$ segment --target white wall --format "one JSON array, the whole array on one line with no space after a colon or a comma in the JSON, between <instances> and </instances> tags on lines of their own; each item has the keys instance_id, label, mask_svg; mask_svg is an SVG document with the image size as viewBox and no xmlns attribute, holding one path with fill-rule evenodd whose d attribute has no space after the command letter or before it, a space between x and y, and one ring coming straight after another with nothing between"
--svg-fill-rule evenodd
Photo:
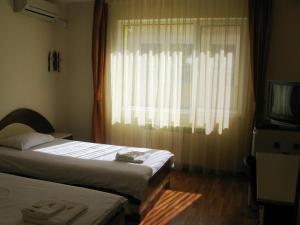
<instances>
[{"instance_id":1,"label":"white wall","mask_svg":"<svg viewBox=\"0 0 300 225\"><path fill-rule=\"evenodd\" d=\"M93 99L93 84L91 54L92 43L93 11L94 2L86 2L80 3L75 3L67 4L68 28L67 42L66 44L67 48L68 70L67 74L58 81L58 92L60 97L58 99L58 124L57 129L65 131L72 132L75 139L88 141L91 140L92 109Z\"/></svg>"},{"instance_id":2,"label":"white wall","mask_svg":"<svg viewBox=\"0 0 300 225\"><path fill-rule=\"evenodd\" d=\"M283 80L300 81L300 33L300 1L294 0L274 0L273 7L273 17L271 41L270 43L269 60L267 77L268 79Z\"/></svg>"},{"instance_id":3,"label":"white wall","mask_svg":"<svg viewBox=\"0 0 300 225\"><path fill-rule=\"evenodd\" d=\"M56 123L56 98L56 84L58 76L63 76L64 72L64 42L65 30L46 21L18 13L13 12L12 5L12 1L8 0L1 0L0 3L0 119L15 108L25 107L33 109L43 114L55 125ZM61 51L63 59L61 74L47 72L47 58L48 51L56 49Z\"/></svg>"},{"instance_id":4,"label":"white wall","mask_svg":"<svg viewBox=\"0 0 300 225\"><path fill-rule=\"evenodd\" d=\"M61 113L66 113L61 118L62 129L64 128L74 133L76 138L83 140L89 140L91 136L92 101L93 95L91 63L91 50L93 10L93 2L86 2L78 3L69 3L67 8L69 20L68 39L68 56L69 64L68 79L61 83L61 87L60 96L67 98L61 104L59 108ZM300 80L300 69L298 68L300 56L300 29L298 28L300 19L300 2L295 0L274 0L273 20L268 69L267 74L267 79L296 80ZM68 97L65 96L65 92L69 93Z\"/></svg>"},{"instance_id":5,"label":"white wall","mask_svg":"<svg viewBox=\"0 0 300 225\"><path fill-rule=\"evenodd\" d=\"M273 80L277 80L300 81L300 32L300 1L294 0L274 0L273 5L273 11L272 32L270 46L268 67L267 74L267 79ZM298 215L297 224L300 224L300 206L298 209ZM280 138L289 138L289 136L282 133ZM300 196L298 196L298 201L300 201Z\"/></svg>"},{"instance_id":6,"label":"white wall","mask_svg":"<svg viewBox=\"0 0 300 225\"><path fill-rule=\"evenodd\" d=\"M0 118L15 108L24 107L32 108L42 113L56 126L57 130L72 132L77 140L91 140L92 103L93 99L93 92L91 58L93 10L93 2L77 2L68 4L66 8L69 25L67 31L61 28L42 20L13 12L9 0L0 0L0 50ZM300 19L300 2L295 0L274 0L273 22L267 79L277 79L300 80L300 69L298 68L300 56L300 29L298 28ZM62 51L62 73L47 73L47 55L48 51L55 48Z\"/></svg>"},{"instance_id":7,"label":"white wall","mask_svg":"<svg viewBox=\"0 0 300 225\"><path fill-rule=\"evenodd\" d=\"M34 109L44 115L54 126L59 131L73 132L75 139L86 140L91 140L91 131L93 90L91 60L92 29L93 15L93 2L77 3L68 4L66 7L66 14L69 23L67 29L55 25L41 19L18 13L13 12L11 0L0 0L0 7L0 119L13 110L22 107ZM60 51L62 59L61 64L61 73L48 72L47 62L48 52L55 49Z\"/></svg>"}]
</instances>

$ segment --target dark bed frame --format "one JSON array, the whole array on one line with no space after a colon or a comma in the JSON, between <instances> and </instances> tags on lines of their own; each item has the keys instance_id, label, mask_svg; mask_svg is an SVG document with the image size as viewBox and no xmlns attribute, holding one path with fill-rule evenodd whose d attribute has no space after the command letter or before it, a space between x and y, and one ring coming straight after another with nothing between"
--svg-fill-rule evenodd
<instances>
[{"instance_id":1,"label":"dark bed frame","mask_svg":"<svg viewBox=\"0 0 300 225\"><path fill-rule=\"evenodd\" d=\"M151 209L157 201L161 195L164 189L168 188L170 184L170 180L169 173L170 175L171 166L173 162L170 160L165 163L165 164L149 181L147 193L146 194L147 198L143 201L141 201L131 196L121 193L116 192L112 190L97 188L96 190L112 193L126 197L131 205L137 208L136 212L132 214L126 216L127 221L137 223L141 221ZM43 116L39 113L33 110L24 108L20 108L11 112L3 118L0 122L0 131L9 125L15 123L19 123L24 124L30 127L36 131L42 133L52 133L55 131L53 127L49 121ZM94 187L85 186L86 188L95 189ZM15 174L18 175L23 176L25 175L19 174ZM33 176L29 178L34 178Z\"/></svg>"},{"instance_id":2,"label":"dark bed frame","mask_svg":"<svg viewBox=\"0 0 300 225\"><path fill-rule=\"evenodd\" d=\"M14 123L19 123L24 124L30 127L36 131L42 133L52 133L54 132L54 128L46 118L37 112L34 111L30 109L22 108L13 111L4 117L0 122L0 130L1 130L7 126Z\"/></svg>"}]
</instances>

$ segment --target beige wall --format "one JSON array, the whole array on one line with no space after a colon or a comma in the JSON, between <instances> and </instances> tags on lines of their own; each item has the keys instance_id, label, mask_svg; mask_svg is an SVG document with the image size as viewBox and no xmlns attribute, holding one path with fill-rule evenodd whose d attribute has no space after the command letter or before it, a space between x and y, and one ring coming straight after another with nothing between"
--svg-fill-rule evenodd
<instances>
[{"instance_id":1,"label":"beige wall","mask_svg":"<svg viewBox=\"0 0 300 225\"><path fill-rule=\"evenodd\" d=\"M64 54L63 47L65 32L63 28L54 25L46 21L18 13L13 13L11 0L1 0L0 3L0 119L15 108L25 107L34 109L46 116L55 126L56 122L56 84L58 76L63 76L64 72ZM61 51L63 59L62 64L62 68L63 72L59 73L49 73L47 70L47 56L49 51L55 49Z\"/></svg>"},{"instance_id":2,"label":"beige wall","mask_svg":"<svg viewBox=\"0 0 300 225\"><path fill-rule=\"evenodd\" d=\"M272 32L269 55L269 61L267 75L267 79L277 80L300 81L300 27L300 1L296 0L274 0L273 9L273 13ZM300 207L298 207L298 213L297 224L300 224ZM288 136L282 134L282 138L287 138Z\"/></svg>"},{"instance_id":3,"label":"beige wall","mask_svg":"<svg viewBox=\"0 0 300 225\"><path fill-rule=\"evenodd\" d=\"M93 90L92 81L91 58L93 7L93 2L75 3L67 4L67 14L69 25L67 31L61 28L42 20L13 12L9 0L0 0L0 32L0 118L17 107L27 107L32 108L42 113L55 125L58 130L72 132L77 140L91 140L91 125ZM300 58L300 30L297 23L300 19L300 2L296 0L274 0L274 13L268 71L268 79L279 79L300 80L300 70L298 66ZM55 48L61 50L63 60L62 65L63 73L47 73L47 52Z\"/></svg>"},{"instance_id":4,"label":"beige wall","mask_svg":"<svg viewBox=\"0 0 300 225\"><path fill-rule=\"evenodd\" d=\"M91 135L92 94L92 78L90 50L91 46L93 2L86 2L84 3L73 3L68 5L68 17L69 21L68 38L68 55L69 65L68 78L65 82L61 82L61 89L69 92L69 96L63 102L60 108L66 115L61 117L62 123L68 123L64 127L74 133L76 138L83 140L89 140ZM268 70L267 79L279 79L300 80L300 70L297 65L300 64L300 31L298 21L300 21L300 2L296 0L274 0L274 13ZM64 94L64 91L59 92Z\"/></svg>"},{"instance_id":5,"label":"beige wall","mask_svg":"<svg viewBox=\"0 0 300 225\"><path fill-rule=\"evenodd\" d=\"M25 107L33 109L41 113L48 118L58 131L62 131L73 132L75 139L86 140L91 140L91 123L93 92L91 61L91 56L93 9L93 2L77 3L68 4L65 8L69 24L67 29L55 25L41 19L18 13L14 13L12 7L12 1L8 0L0 0L0 65L0 119L15 108ZM62 59L61 66L62 72L56 73L47 71L47 56L49 51L54 49L61 51Z\"/></svg>"},{"instance_id":6,"label":"beige wall","mask_svg":"<svg viewBox=\"0 0 300 225\"><path fill-rule=\"evenodd\" d=\"M268 70L267 79L283 80L300 81L300 33L300 1L294 0L274 0L273 9L273 16L272 33L270 46Z\"/></svg>"},{"instance_id":7,"label":"beige wall","mask_svg":"<svg viewBox=\"0 0 300 225\"><path fill-rule=\"evenodd\" d=\"M92 114L93 92L92 69L91 57L92 39L93 7L93 2L87 2L83 3L74 3L68 4L67 9L68 23L69 21L66 48L67 46L68 70L68 74L58 81L58 92L60 97L58 99L58 129L70 132L72 132L75 139L88 141L91 140L91 128Z\"/></svg>"}]
</instances>

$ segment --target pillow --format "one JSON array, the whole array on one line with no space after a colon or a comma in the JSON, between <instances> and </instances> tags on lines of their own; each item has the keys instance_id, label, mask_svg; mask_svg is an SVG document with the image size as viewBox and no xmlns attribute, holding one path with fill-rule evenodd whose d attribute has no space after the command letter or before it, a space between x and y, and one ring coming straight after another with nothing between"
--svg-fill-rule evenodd
<instances>
[{"instance_id":1,"label":"pillow","mask_svg":"<svg viewBox=\"0 0 300 225\"><path fill-rule=\"evenodd\" d=\"M0 140L0 145L4 146L9 147L15 148L21 150L26 150L32 147L49 142L53 141L54 139L54 137L50 135L46 134L39 133L35 132L29 132L31 133L26 133L18 135L13 136L3 139Z\"/></svg>"}]
</instances>

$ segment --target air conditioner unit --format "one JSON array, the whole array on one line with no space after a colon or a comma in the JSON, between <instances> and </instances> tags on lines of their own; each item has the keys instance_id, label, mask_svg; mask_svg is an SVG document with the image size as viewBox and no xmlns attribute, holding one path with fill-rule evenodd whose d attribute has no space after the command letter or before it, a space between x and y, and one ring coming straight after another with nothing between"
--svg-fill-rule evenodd
<instances>
[{"instance_id":1,"label":"air conditioner unit","mask_svg":"<svg viewBox=\"0 0 300 225\"><path fill-rule=\"evenodd\" d=\"M51 22L57 23L66 27L66 20L62 19L61 16L61 8L56 4L49 2L45 0L14 0L14 11L16 12L20 12L25 13L29 15L33 15Z\"/></svg>"}]
</instances>

